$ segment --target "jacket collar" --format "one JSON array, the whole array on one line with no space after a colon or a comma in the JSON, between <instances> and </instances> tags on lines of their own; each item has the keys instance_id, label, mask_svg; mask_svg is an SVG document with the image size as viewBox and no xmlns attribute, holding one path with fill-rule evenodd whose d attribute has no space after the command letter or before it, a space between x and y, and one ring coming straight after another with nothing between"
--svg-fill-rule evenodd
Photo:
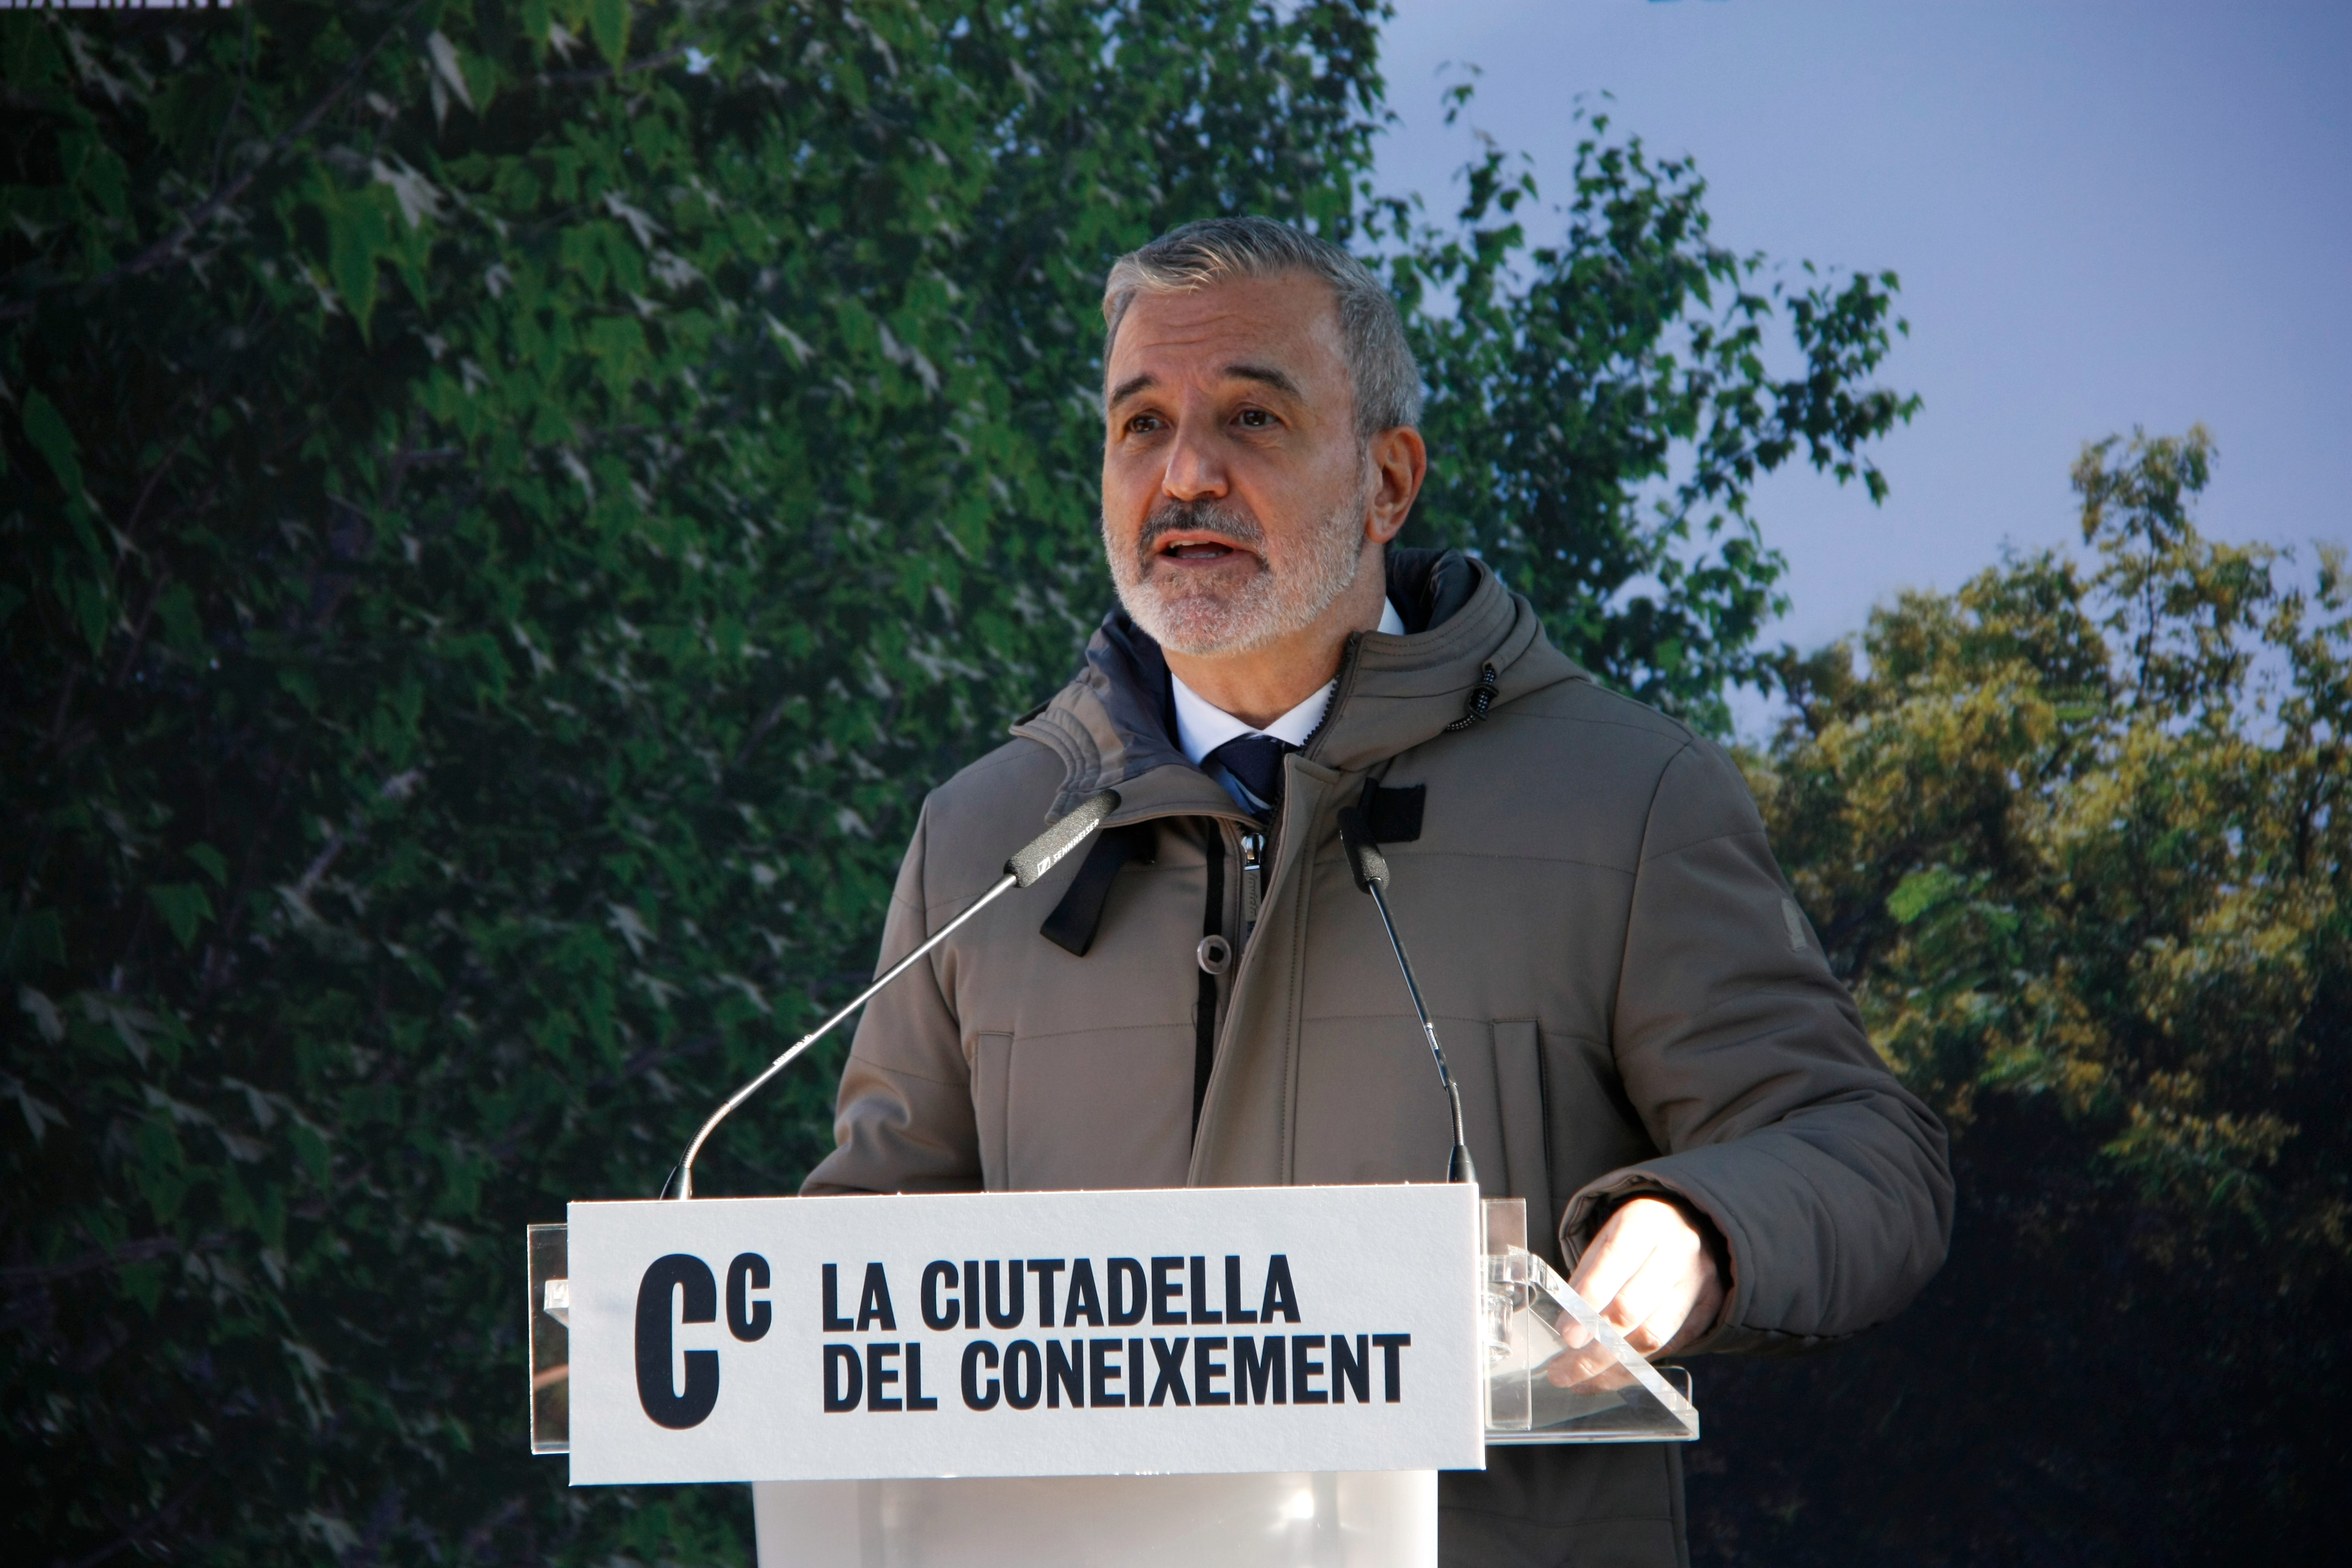
<instances>
[{"instance_id":1,"label":"jacket collar","mask_svg":"<svg viewBox=\"0 0 2352 1568\"><path fill-rule=\"evenodd\" d=\"M1506 588L1486 563L1458 552L1391 549L1387 562L1388 593L1408 626L1404 637L1360 632L1349 639L1329 713L1304 749L1305 759L1344 773L1358 772L1437 736L1462 716L1487 663L1497 670L1496 709L1545 686L1590 677L1548 643L1530 602ZM1112 609L1090 641L1080 671L1059 694L1013 724L1013 734L1045 744L1064 761L1066 776L1048 816L1057 819L1079 801L1105 787L1119 789L1123 803L1112 824L1178 813L1240 817L1244 815L1223 789L1184 757L1175 739L1171 680L1162 650L1119 608Z\"/></svg>"}]
</instances>

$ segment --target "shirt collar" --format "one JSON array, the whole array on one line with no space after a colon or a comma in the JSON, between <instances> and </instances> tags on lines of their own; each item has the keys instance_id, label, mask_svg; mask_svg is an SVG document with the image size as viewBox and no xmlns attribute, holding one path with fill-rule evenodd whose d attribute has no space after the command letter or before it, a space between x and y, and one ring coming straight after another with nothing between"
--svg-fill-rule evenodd
<instances>
[{"instance_id":1,"label":"shirt collar","mask_svg":"<svg viewBox=\"0 0 2352 1568\"><path fill-rule=\"evenodd\" d=\"M1260 733L1301 747L1321 722L1338 687L1337 678L1262 730L1254 728L1202 698L1171 670L1179 743L1188 760L1197 766L1213 751L1236 737ZM1392 603L1384 599L1381 621L1377 630L1382 635L1406 636L1405 625Z\"/></svg>"}]
</instances>

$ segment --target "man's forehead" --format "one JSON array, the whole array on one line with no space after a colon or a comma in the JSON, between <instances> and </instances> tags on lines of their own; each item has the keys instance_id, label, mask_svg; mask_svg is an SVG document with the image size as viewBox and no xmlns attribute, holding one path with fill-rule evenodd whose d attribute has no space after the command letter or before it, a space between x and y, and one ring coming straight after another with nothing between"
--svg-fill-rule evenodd
<instances>
[{"instance_id":1,"label":"man's forehead","mask_svg":"<svg viewBox=\"0 0 2352 1568\"><path fill-rule=\"evenodd\" d=\"M1311 384L1343 371L1336 302L1328 286L1310 273L1292 272L1278 277L1228 279L1182 292L1148 292L1138 295L1118 326L1108 369L1113 401L1162 383L1166 376L1250 381L1303 397Z\"/></svg>"}]
</instances>

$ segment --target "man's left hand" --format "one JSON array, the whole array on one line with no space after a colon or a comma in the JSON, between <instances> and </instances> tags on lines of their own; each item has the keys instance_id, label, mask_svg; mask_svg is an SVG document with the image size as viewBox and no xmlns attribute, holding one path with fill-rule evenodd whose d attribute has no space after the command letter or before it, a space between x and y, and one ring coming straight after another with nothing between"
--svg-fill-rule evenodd
<instances>
[{"instance_id":1,"label":"man's left hand","mask_svg":"<svg viewBox=\"0 0 2352 1568\"><path fill-rule=\"evenodd\" d=\"M1655 1199L1634 1198L1616 1209L1580 1258L1570 1284L1638 1352L1648 1357L1670 1353L1696 1340L1713 1326L1724 1302L1724 1289L1715 1261L1697 1229L1675 1205ZM1549 1380L1560 1386L1601 1386L1610 1384L1598 1346L1571 1347L1546 1368Z\"/></svg>"}]
</instances>

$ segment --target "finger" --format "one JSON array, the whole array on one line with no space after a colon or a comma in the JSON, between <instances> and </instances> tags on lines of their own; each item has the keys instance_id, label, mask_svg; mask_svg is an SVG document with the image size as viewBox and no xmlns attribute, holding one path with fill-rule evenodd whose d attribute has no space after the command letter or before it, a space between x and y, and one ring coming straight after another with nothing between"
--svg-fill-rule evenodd
<instances>
[{"instance_id":1,"label":"finger","mask_svg":"<svg viewBox=\"0 0 2352 1568\"><path fill-rule=\"evenodd\" d=\"M1643 1339L1644 1320L1673 1311L1685 1293L1675 1289L1672 1265L1654 1259L1611 1300L1607 1316L1596 1315L1607 1336L1571 1321L1559 1324L1566 1348L1543 1368L1548 1378L1554 1384L1589 1393L1622 1386L1634 1376L1620 1361L1625 1348L1645 1355L1664 1342Z\"/></svg>"},{"instance_id":2,"label":"finger","mask_svg":"<svg viewBox=\"0 0 2352 1568\"><path fill-rule=\"evenodd\" d=\"M1589 1319L1565 1312L1551 1326L1551 1331L1559 1337L1561 1345L1540 1368L1550 1383L1562 1387L1580 1387L1616 1365L1619 1353L1602 1338L1605 1333L1613 1338L1613 1331L1602 1325L1596 1312Z\"/></svg>"},{"instance_id":3,"label":"finger","mask_svg":"<svg viewBox=\"0 0 2352 1568\"><path fill-rule=\"evenodd\" d=\"M1597 1237L1591 1268L1579 1272L1595 1294L1588 1297L1603 1322L1624 1337L1629 1348L1644 1356L1658 1353L1698 1311L1700 1302L1716 1284L1713 1264L1697 1236L1679 1210L1658 1201L1643 1199L1626 1204L1612 1218L1608 1258L1600 1257L1601 1237ZM1545 1365L1546 1377L1554 1384L1589 1393L1622 1385L1632 1377L1607 1346L1588 1342L1589 1331L1563 1322L1563 1336L1571 1350ZM1631 1274L1619 1279L1627 1258L1642 1258ZM1717 1296L1702 1321L1710 1324L1720 1302ZM1598 1298L1601 1288L1614 1285L1607 1298Z\"/></svg>"},{"instance_id":4,"label":"finger","mask_svg":"<svg viewBox=\"0 0 2352 1568\"><path fill-rule=\"evenodd\" d=\"M1609 1299L1588 1298L1620 1331L1636 1326L1655 1309L1655 1300L1622 1300L1633 1280L1648 1271L1663 1269L1664 1273L1653 1275L1650 1288L1654 1293L1664 1280L1697 1268L1704 1258L1704 1246L1697 1233L1678 1208L1654 1200L1635 1200L1619 1212L1625 1225L1617 1244L1621 1257L1639 1252L1640 1263L1618 1281Z\"/></svg>"},{"instance_id":5,"label":"finger","mask_svg":"<svg viewBox=\"0 0 2352 1568\"><path fill-rule=\"evenodd\" d=\"M1595 1310L1604 1309L1623 1285L1639 1269L1657 1245L1656 1234L1643 1222L1645 1200L1637 1200L1620 1208L1604 1226L1571 1275L1570 1289Z\"/></svg>"},{"instance_id":6,"label":"finger","mask_svg":"<svg viewBox=\"0 0 2352 1568\"><path fill-rule=\"evenodd\" d=\"M1670 1240L1654 1250L1638 1271L1622 1287L1602 1313L1602 1320L1620 1331L1632 1348L1647 1356L1662 1349L1689 1314L1706 1284L1705 1253L1696 1245L1683 1246Z\"/></svg>"},{"instance_id":7,"label":"finger","mask_svg":"<svg viewBox=\"0 0 2352 1568\"><path fill-rule=\"evenodd\" d=\"M1543 1368L1545 1378L1554 1385L1586 1394L1606 1392L1633 1381L1633 1374L1621 1363L1614 1352L1597 1341L1578 1349L1562 1352Z\"/></svg>"},{"instance_id":8,"label":"finger","mask_svg":"<svg viewBox=\"0 0 2352 1568\"><path fill-rule=\"evenodd\" d=\"M1646 1360L1661 1353L1693 1314L1696 1291L1679 1289L1661 1297L1656 1307L1622 1333L1623 1341L1630 1349Z\"/></svg>"},{"instance_id":9,"label":"finger","mask_svg":"<svg viewBox=\"0 0 2352 1568\"><path fill-rule=\"evenodd\" d=\"M1621 1206L1606 1221L1579 1259L1569 1281L1573 1291L1589 1302L1613 1295L1615 1288L1638 1266L1639 1257L1626 1257L1638 1243L1628 1235L1628 1205Z\"/></svg>"}]
</instances>

